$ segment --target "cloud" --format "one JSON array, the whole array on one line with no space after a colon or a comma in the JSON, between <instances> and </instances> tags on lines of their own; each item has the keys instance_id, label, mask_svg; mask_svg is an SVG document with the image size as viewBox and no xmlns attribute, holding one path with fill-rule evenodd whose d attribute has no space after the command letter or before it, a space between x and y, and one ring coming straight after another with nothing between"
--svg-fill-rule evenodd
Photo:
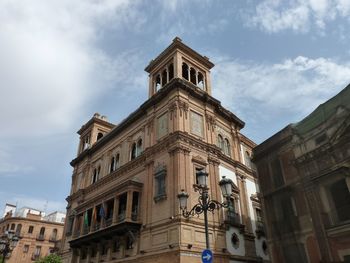
<instances>
[{"instance_id":1,"label":"cloud","mask_svg":"<svg viewBox=\"0 0 350 263\"><path fill-rule=\"evenodd\" d=\"M0 147L0 177L3 176L12 176L18 173L26 173L33 170L33 167L20 165L19 163L16 163L17 158L14 158L14 157L13 153L9 152L8 150L2 149Z\"/></svg>"},{"instance_id":2,"label":"cloud","mask_svg":"<svg viewBox=\"0 0 350 263\"><path fill-rule=\"evenodd\" d=\"M222 101L223 105L228 107L240 117L247 122L251 130L258 129L255 133L256 138L260 138L270 136L272 131L269 131L269 125L275 125L279 122L279 125L274 132L291 122L297 121L306 116L321 103L333 96L347 85L350 81L350 63L338 63L337 61L327 58L319 58L313 59L302 56L298 56L275 64L263 63L255 63L247 61L239 61L223 57L214 59L217 63L213 70L213 96ZM264 127L263 131L260 127Z\"/></svg>"},{"instance_id":3,"label":"cloud","mask_svg":"<svg viewBox=\"0 0 350 263\"><path fill-rule=\"evenodd\" d=\"M288 1L274 0L265 0L256 5L253 12L243 12L247 25L254 27L258 27L263 30L270 33L274 33L289 29L295 32L304 33L309 31L311 26L315 26L321 33L325 28L327 23L338 18L346 18L350 13L350 2L346 0L292 0Z\"/></svg>"},{"instance_id":4,"label":"cloud","mask_svg":"<svg viewBox=\"0 0 350 263\"><path fill-rule=\"evenodd\" d=\"M110 88L112 82L124 78L120 75L113 72L118 62L118 67L129 66L123 55L113 56L106 54L98 44L101 38L105 38L103 29L128 27L131 23L136 28L144 22L143 18L138 9L134 8L138 1L125 0L109 1L81 1L58 0L54 1L0 1L0 58L0 76L1 82L0 112L0 121L5 124L0 131L0 136L33 135L49 134L66 130L89 100L100 92Z\"/></svg>"}]
</instances>

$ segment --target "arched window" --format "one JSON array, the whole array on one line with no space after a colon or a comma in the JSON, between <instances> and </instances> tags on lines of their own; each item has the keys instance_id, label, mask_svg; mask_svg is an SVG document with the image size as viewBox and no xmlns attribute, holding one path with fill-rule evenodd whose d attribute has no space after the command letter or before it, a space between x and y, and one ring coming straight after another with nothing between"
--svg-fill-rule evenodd
<instances>
[{"instance_id":1,"label":"arched window","mask_svg":"<svg viewBox=\"0 0 350 263\"><path fill-rule=\"evenodd\" d=\"M218 138L218 147L222 150L224 150L224 142L223 138L219 133Z\"/></svg>"},{"instance_id":2,"label":"arched window","mask_svg":"<svg viewBox=\"0 0 350 263\"><path fill-rule=\"evenodd\" d=\"M18 224L16 230L16 235L18 236L22 235L21 234L22 225L20 224Z\"/></svg>"},{"instance_id":3,"label":"arched window","mask_svg":"<svg viewBox=\"0 0 350 263\"><path fill-rule=\"evenodd\" d=\"M162 73L162 87L168 82L167 79L167 72L165 68Z\"/></svg>"},{"instance_id":4,"label":"arched window","mask_svg":"<svg viewBox=\"0 0 350 263\"><path fill-rule=\"evenodd\" d=\"M169 81L173 79L174 77L174 68L173 64L170 64L168 68L169 76Z\"/></svg>"},{"instance_id":5,"label":"arched window","mask_svg":"<svg viewBox=\"0 0 350 263\"><path fill-rule=\"evenodd\" d=\"M115 169L115 158L114 155L111 159L110 166L110 172L113 172Z\"/></svg>"},{"instance_id":6,"label":"arched window","mask_svg":"<svg viewBox=\"0 0 350 263\"><path fill-rule=\"evenodd\" d=\"M248 151L245 151L245 165L251 168L251 159L250 155Z\"/></svg>"},{"instance_id":7,"label":"arched window","mask_svg":"<svg viewBox=\"0 0 350 263\"><path fill-rule=\"evenodd\" d=\"M95 183L99 178L101 168L99 165L97 169L96 167L93 171L92 179L92 183Z\"/></svg>"},{"instance_id":8,"label":"arched window","mask_svg":"<svg viewBox=\"0 0 350 263\"><path fill-rule=\"evenodd\" d=\"M97 142L99 140L104 136L102 132L99 132L97 136Z\"/></svg>"},{"instance_id":9,"label":"arched window","mask_svg":"<svg viewBox=\"0 0 350 263\"><path fill-rule=\"evenodd\" d=\"M51 238L52 241L56 241L57 237L57 229L53 229L52 233Z\"/></svg>"},{"instance_id":10,"label":"arched window","mask_svg":"<svg viewBox=\"0 0 350 263\"><path fill-rule=\"evenodd\" d=\"M132 144L131 155L131 160L135 159L136 157L136 143L134 143Z\"/></svg>"},{"instance_id":11,"label":"arched window","mask_svg":"<svg viewBox=\"0 0 350 263\"><path fill-rule=\"evenodd\" d=\"M205 90L204 79L204 77L202 73L198 72L198 81L197 86L203 90Z\"/></svg>"},{"instance_id":12,"label":"arched window","mask_svg":"<svg viewBox=\"0 0 350 263\"><path fill-rule=\"evenodd\" d=\"M15 224L11 224L11 230L15 230Z\"/></svg>"},{"instance_id":13,"label":"arched window","mask_svg":"<svg viewBox=\"0 0 350 263\"><path fill-rule=\"evenodd\" d=\"M190 71L190 80L193 84L197 85L196 74L196 70L193 68L191 68Z\"/></svg>"},{"instance_id":14,"label":"arched window","mask_svg":"<svg viewBox=\"0 0 350 263\"><path fill-rule=\"evenodd\" d=\"M231 156L230 145L230 144L227 138L225 138L224 143L224 151L226 155Z\"/></svg>"},{"instance_id":15,"label":"arched window","mask_svg":"<svg viewBox=\"0 0 350 263\"><path fill-rule=\"evenodd\" d=\"M183 63L182 66L182 77L187 80L189 80L189 76L188 72L189 74L188 70L189 68L187 64L185 63Z\"/></svg>"},{"instance_id":16,"label":"arched window","mask_svg":"<svg viewBox=\"0 0 350 263\"><path fill-rule=\"evenodd\" d=\"M115 169L119 168L120 162L120 154L118 153L115 158Z\"/></svg>"},{"instance_id":17,"label":"arched window","mask_svg":"<svg viewBox=\"0 0 350 263\"><path fill-rule=\"evenodd\" d=\"M136 155L138 156L141 155L142 151L142 139L139 139L137 143L137 150L136 153L137 151Z\"/></svg>"},{"instance_id":18,"label":"arched window","mask_svg":"<svg viewBox=\"0 0 350 263\"><path fill-rule=\"evenodd\" d=\"M160 75L157 75L155 82L155 86L154 89L155 87L155 92L158 92L160 90L161 86L161 80Z\"/></svg>"}]
</instances>

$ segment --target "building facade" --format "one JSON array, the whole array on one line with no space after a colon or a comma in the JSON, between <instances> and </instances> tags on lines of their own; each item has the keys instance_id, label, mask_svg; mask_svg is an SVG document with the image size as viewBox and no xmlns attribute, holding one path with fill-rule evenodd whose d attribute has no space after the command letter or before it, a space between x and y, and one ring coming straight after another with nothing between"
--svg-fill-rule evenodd
<instances>
[{"instance_id":1,"label":"building facade","mask_svg":"<svg viewBox=\"0 0 350 263\"><path fill-rule=\"evenodd\" d=\"M10 205L6 205L5 211L8 213L0 220L0 235L4 234L8 231L14 231L15 235L19 238L19 240L15 248L7 257L6 262L11 263L19 263L17 262L29 263L53 253L57 252L58 248L58 243L62 238L64 223L63 224L64 219L58 222L52 219L50 220L43 217L43 212L39 211L40 210L25 207L16 211L16 206Z\"/></svg>"},{"instance_id":2,"label":"building facade","mask_svg":"<svg viewBox=\"0 0 350 263\"><path fill-rule=\"evenodd\" d=\"M302 121L288 126L265 141L254 149L254 161L257 167L260 185L266 213L266 221L268 228L269 245L273 262L308 262L312 263L321 262L350 262L350 142L350 84L340 93L320 106Z\"/></svg>"},{"instance_id":3,"label":"building facade","mask_svg":"<svg viewBox=\"0 0 350 263\"><path fill-rule=\"evenodd\" d=\"M117 126L108 122L106 117L96 114L79 130L80 140L77 157L72 161L73 171L71 192L67 199L68 205L62 251L64 262L80 263L93 262L201 262L201 253L205 247L204 221L202 216L186 219L182 217L177 196L183 188L190 195L188 204L190 208L199 200L193 186L196 182L196 171L204 169L209 173L209 193L213 199L224 202L218 183L224 175L233 181L234 192L231 197L232 204L229 210L220 209L209 215L209 230L210 246L214 253L215 262L261 262L268 259L259 195L254 171L250 158L254 143L240 133L245 123L232 113L221 106L220 102L211 96L210 70L214 65L208 59L182 43L181 39L175 38L172 44L147 66L145 70L149 73L149 99Z\"/></svg>"}]
</instances>

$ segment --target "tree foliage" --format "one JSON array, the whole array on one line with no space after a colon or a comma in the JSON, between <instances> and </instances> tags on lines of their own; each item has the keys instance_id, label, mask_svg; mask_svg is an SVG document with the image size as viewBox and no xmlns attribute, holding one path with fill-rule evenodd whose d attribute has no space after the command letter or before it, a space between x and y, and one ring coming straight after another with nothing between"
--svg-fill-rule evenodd
<instances>
[{"instance_id":1,"label":"tree foliage","mask_svg":"<svg viewBox=\"0 0 350 263\"><path fill-rule=\"evenodd\" d=\"M62 261L61 257L55 254L50 254L52 255L49 255L36 261L35 263L62 263Z\"/></svg>"}]
</instances>

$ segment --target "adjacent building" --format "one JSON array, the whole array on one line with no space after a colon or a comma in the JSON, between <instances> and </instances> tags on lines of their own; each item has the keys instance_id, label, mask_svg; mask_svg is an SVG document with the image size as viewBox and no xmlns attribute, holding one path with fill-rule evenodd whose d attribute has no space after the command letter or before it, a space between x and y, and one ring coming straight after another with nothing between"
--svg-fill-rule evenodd
<instances>
[{"instance_id":1,"label":"adjacent building","mask_svg":"<svg viewBox=\"0 0 350 263\"><path fill-rule=\"evenodd\" d=\"M198 203L198 196L193 187L196 182L196 171L204 169L209 173L209 190L211 198L224 202L218 183L223 176L232 179L234 192L231 197L231 209L221 209L209 214L209 228L210 246L214 254L214 262L257 262L268 261L267 247L260 198L254 167L250 159L255 144L239 132L244 126L244 122L221 105L219 101L211 96L211 82L210 69L215 65L206 57L201 55L184 44L178 37L170 45L144 69L149 73L149 99L119 124L111 124L106 117L96 113L78 132L80 139L77 156L71 163L73 169L71 191L67 199L68 203L62 250L64 262L76 263L99 262L201 262L201 253L205 247L204 221L202 216L186 219L182 217L177 196L183 188L189 195L189 208Z\"/></svg>"},{"instance_id":2,"label":"adjacent building","mask_svg":"<svg viewBox=\"0 0 350 263\"><path fill-rule=\"evenodd\" d=\"M6 204L5 211L6 213L2 219L0 219L0 235L4 234L8 231L14 231L19 240L13 251L7 256L6 262L11 263L16 263L20 262L27 263L32 262L51 253L57 252L63 231L65 217L63 213L55 212L44 217L44 212L39 210L27 207L16 209L16 205ZM54 215L62 215L58 217Z\"/></svg>"},{"instance_id":3,"label":"adjacent building","mask_svg":"<svg viewBox=\"0 0 350 263\"><path fill-rule=\"evenodd\" d=\"M350 262L350 121L350 84L337 95L321 105L302 121L289 125L265 141L254 149L254 161L257 167L259 180L265 208L265 215L268 228L269 245L271 253L272 262L308 262L312 263L321 262Z\"/></svg>"}]
</instances>

